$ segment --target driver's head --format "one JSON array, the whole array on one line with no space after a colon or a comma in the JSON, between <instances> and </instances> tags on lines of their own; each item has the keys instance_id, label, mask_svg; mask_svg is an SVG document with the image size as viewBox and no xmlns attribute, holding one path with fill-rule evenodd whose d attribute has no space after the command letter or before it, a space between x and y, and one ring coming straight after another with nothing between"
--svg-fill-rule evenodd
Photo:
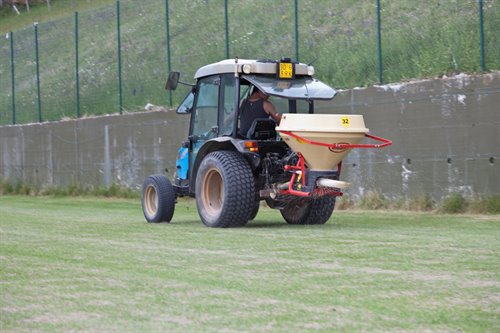
<instances>
[{"instance_id":1,"label":"driver's head","mask_svg":"<svg viewBox=\"0 0 500 333\"><path fill-rule=\"evenodd\" d=\"M261 99L267 100L269 97L269 95L265 94L265 93L258 89L257 90L256 89L257 93Z\"/></svg>"}]
</instances>

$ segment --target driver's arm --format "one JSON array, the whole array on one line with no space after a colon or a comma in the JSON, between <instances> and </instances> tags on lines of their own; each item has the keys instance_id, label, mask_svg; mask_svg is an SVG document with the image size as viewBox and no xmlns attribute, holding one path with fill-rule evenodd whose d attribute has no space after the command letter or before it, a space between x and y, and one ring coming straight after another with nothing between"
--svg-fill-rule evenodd
<instances>
[{"instance_id":1,"label":"driver's arm","mask_svg":"<svg viewBox=\"0 0 500 333\"><path fill-rule=\"evenodd\" d=\"M269 101L265 101L263 105L265 112L271 116L271 118L275 120L278 125L279 125L281 118L281 114L279 114L276 110L275 106L270 102Z\"/></svg>"}]
</instances>

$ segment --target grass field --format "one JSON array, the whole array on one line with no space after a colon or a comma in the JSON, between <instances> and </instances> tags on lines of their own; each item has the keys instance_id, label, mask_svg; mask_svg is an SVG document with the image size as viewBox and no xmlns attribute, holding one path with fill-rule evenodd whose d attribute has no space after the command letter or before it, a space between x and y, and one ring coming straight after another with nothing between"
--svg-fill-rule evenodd
<instances>
[{"instance_id":1,"label":"grass field","mask_svg":"<svg viewBox=\"0 0 500 333\"><path fill-rule=\"evenodd\" d=\"M179 202L172 224L146 224L138 200L92 198L0 196L0 332L56 331L157 332L302 332L306 331L457 332L496 332L500 326L500 221L499 216L427 214L423 213L339 211L324 226L291 226L284 223L277 211L262 208L254 222L240 229L210 229L203 226L191 201Z\"/></svg>"}]
</instances>

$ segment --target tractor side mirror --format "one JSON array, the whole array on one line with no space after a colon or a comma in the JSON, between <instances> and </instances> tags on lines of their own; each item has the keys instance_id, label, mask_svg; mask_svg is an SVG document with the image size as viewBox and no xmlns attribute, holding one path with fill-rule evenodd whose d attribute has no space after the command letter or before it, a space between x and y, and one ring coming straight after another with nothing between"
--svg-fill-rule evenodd
<instances>
[{"instance_id":1,"label":"tractor side mirror","mask_svg":"<svg viewBox=\"0 0 500 333\"><path fill-rule=\"evenodd\" d=\"M166 90L174 90L176 89L179 82L180 72L170 72L165 87Z\"/></svg>"}]
</instances>

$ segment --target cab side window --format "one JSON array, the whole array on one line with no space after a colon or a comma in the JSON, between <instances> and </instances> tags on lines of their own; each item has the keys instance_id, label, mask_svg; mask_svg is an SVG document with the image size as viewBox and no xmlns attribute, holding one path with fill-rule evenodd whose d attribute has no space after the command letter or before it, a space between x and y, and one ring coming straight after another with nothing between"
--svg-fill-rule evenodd
<instances>
[{"instance_id":1,"label":"cab side window","mask_svg":"<svg viewBox=\"0 0 500 333\"><path fill-rule=\"evenodd\" d=\"M233 124L235 109L235 79L233 74L226 74L221 77L221 105L219 117L220 124L219 125L219 132L221 136L226 135L231 135L233 128Z\"/></svg>"}]
</instances>

